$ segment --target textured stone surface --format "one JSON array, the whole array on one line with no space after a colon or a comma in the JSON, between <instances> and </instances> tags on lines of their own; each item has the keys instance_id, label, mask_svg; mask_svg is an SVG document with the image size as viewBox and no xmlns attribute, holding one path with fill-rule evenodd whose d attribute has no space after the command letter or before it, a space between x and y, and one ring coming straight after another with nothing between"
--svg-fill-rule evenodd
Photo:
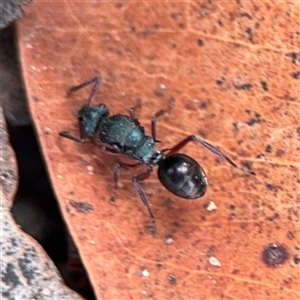
<instances>
[{"instance_id":1,"label":"textured stone surface","mask_svg":"<svg viewBox=\"0 0 300 300\"><path fill-rule=\"evenodd\" d=\"M31 1L29 0L3 0L2 2L1 0L0 11L0 29L4 28L12 22L16 20L18 20L23 16L22 7L23 4L27 4Z\"/></svg>"},{"instance_id":2,"label":"textured stone surface","mask_svg":"<svg viewBox=\"0 0 300 300\"><path fill-rule=\"evenodd\" d=\"M52 262L38 243L29 236L24 233L16 224L11 215L10 210L12 204L18 181L17 170L14 154L8 142L8 135L2 113L2 109L0 109L0 134L1 138L0 149L1 156L0 171L0 220L1 224L0 247L1 259L0 263L1 275L1 299L25 300L38 299L44 300L51 299L83 299L66 287Z\"/></svg>"}]
</instances>

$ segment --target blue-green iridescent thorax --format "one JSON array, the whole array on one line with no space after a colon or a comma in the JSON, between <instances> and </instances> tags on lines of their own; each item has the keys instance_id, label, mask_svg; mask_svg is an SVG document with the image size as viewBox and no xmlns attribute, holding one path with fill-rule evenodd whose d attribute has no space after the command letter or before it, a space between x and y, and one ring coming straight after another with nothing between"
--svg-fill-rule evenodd
<instances>
[{"instance_id":1,"label":"blue-green iridescent thorax","mask_svg":"<svg viewBox=\"0 0 300 300\"><path fill-rule=\"evenodd\" d=\"M138 123L138 121L130 116L122 115L121 114L109 116L109 109L103 104L91 107L86 105L81 108L78 114L81 123L82 129L87 136L94 137L97 133L100 141L119 150L120 153L147 164L156 165L162 158L161 152L156 149L156 143L153 138L147 135L146 134L143 127Z\"/></svg>"},{"instance_id":2,"label":"blue-green iridescent thorax","mask_svg":"<svg viewBox=\"0 0 300 300\"><path fill-rule=\"evenodd\" d=\"M121 153L146 163L152 162L152 159L157 155L156 143L152 138L145 134L144 128L135 120L128 116L118 114L108 117L103 124L101 128L100 136L100 140L105 143L115 146L121 151Z\"/></svg>"}]
</instances>

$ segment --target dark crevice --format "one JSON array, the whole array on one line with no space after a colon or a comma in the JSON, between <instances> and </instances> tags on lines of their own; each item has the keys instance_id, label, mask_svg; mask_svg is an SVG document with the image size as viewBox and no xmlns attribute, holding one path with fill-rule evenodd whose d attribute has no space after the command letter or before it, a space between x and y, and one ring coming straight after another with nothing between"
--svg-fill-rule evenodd
<instances>
[{"instance_id":1,"label":"dark crevice","mask_svg":"<svg viewBox=\"0 0 300 300\"><path fill-rule=\"evenodd\" d=\"M12 209L13 216L22 229L38 241L48 254L61 273L66 285L80 294L87 299L95 299L94 293L86 272L81 261L77 250L67 229L61 214L49 180L36 138L35 132L30 120L21 79L18 57L18 53L14 42L15 32L12 26L0 32L0 50L1 62L5 61L4 67L4 71L7 76L3 77L0 95L0 99L3 99L4 112L8 126L8 130L11 144L15 152L18 164L19 174L19 185ZM8 89L5 81L12 77L18 82L18 95L16 96L14 88ZM21 118L22 122L17 121Z\"/></svg>"}]
</instances>

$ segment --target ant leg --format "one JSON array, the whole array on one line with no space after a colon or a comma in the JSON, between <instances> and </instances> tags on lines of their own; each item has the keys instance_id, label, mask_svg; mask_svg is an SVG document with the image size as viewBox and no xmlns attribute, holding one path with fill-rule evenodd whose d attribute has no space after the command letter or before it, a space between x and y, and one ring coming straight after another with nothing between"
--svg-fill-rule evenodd
<instances>
[{"instance_id":1,"label":"ant leg","mask_svg":"<svg viewBox=\"0 0 300 300\"><path fill-rule=\"evenodd\" d=\"M97 76L77 86L72 87L70 90L70 92L74 92L79 90L93 83L95 83L94 84L90 92L89 96L87 100L87 104L85 105L89 106L92 99L96 91L101 83L102 79L101 77Z\"/></svg>"},{"instance_id":2,"label":"ant leg","mask_svg":"<svg viewBox=\"0 0 300 300\"><path fill-rule=\"evenodd\" d=\"M129 116L133 119L139 124L139 122L135 114L135 112L136 110L141 108L142 106L142 100L140 97L137 102L134 106L129 109Z\"/></svg>"},{"instance_id":3,"label":"ant leg","mask_svg":"<svg viewBox=\"0 0 300 300\"><path fill-rule=\"evenodd\" d=\"M173 107L175 102L175 98L172 97L169 102L167 109L158 111L153 117L152 115L151 122L151 131L152 137L154 141L159 142L156 138L157 136L156 123L158 118L170 112L170 111Z\"/></svg>"},{"instance_id":4,"label":"ant leg","mask_svg":"<svg viewBox=\"0 0 300 300\"><path fill-rule=\"evenodd\" d=\"M100 149L105 152L113 155L119 154L121 153L120 150L119 150L115 148L111 148L103 145L99 147L101 148Z\"/></svg>"},{"instance_id":5,"label":"ant leg","mask_svg":"<svg viewBox=\"0 0 300 300\"><path fill-rule=\"evenodd\" d=\"M99 77L95 77L77 86L71 88L70 91L70 92L74 92L80 89L85 87L90 84L94 83L94 84L90 92L86 105L89 106L92 98L94 95L102 80L101 77L97 76ZM80 137L80 138L75 137L70 134L66 131L63 131L59 133L59 135L65 138L68 138L76 142L80 143L84 143L87 141L85 137L84 136L84 132L82 128L82 125L79 119Z\"/></svg>"},{"instance_id":6,"label":"ant leg","mask_svg":"<svg viewBox=\"0 0 300 300\"><path fill-rule=\"evenodd\" d=\"M169 155L179 151L182 148L188 143L192 141L194 141L200 144L213 153L229 162L233 167L242 171L250 174L255 175L256 174L252 171L238 166L230 159L220 150L215 147L207 142L201 139L194 135L190 135L176 145L169 151L167 155Z\"/></svg>"},{"instance_id":7,"label":"ant leg","mask_svg":"<svg viewBox=\"0 0 300 300\"><path fill-rule=\"evenodd\" d=\"M96 77L92 79L70 89L72 90L69 91L74 92L85 87L90 84L95 83L91 91L87 101L87 105L89 106L91 100L100 84L102 79L100 77ZM156 139L157 134L156 133L156 124L157 118L158 118L164 115L169 112L172 108L174 104L175 100L175 98L171 98L169 102L168 107L166 110L161 110L156 113L151 119L151 125L152 137L155 141L159 142ZM86 141L83 137L83 133L82 131L81 124L79 124L81 138L77 138L69 134L68 132L64 131L60 132L60 135L66 138L68 138L75 141L79 143L83 143ZM129 114L132 119L134 119L139 125L139 122L135 115L135 109L141 105L142 104L138 103L137 106L129 109Z\"/></svg>"},{"instance_id":8,"label":"ant leg","mask_svg":"<svg viewBox=\"0 0 300 300\"><path fill-rule=\"evenodd\" d=\"M139 196L143 203L147 208L150 215L151 221L151 229L152 233L156 235L157 233L156 225L154 216L151 210L150 206L150 202L149 202L145 193L139 182L148 179L152 172L152 167L150 166L148 166L147 171L136 176L132 178L132 181Z\"/></svg>"},{"instance_id":9,"label":"ant leg","mask_svg":"<svg viewBox=\"0 0 300 300\"><path fill-rule=\"evenodd\" d=\"M86 139L85 138L81 138L75 137L70 134L68 134L70 133L66 131L63 131L59 132L59 135L65 138L71 139L72 140L78 143L81 143L82 144L86 142Z\"/></svg>"},{"instance_id":10,"label":"ant leg","mask_svg":"<svg viewBox=\"0 0 300 300\"><path fill-rule=\"evenodd\" d=\"M121 162L116 162L116 163L113 170L113 177L115 185L115 187L111 197L111 202L115 202L116 194L118 189L120 185L120 179L119 172L120 168L129 169L135 168L142 164L143 163L139 162L134 164L129 164ZM120 153L116 150L105 147L103 150L112 154L115 154Z\"/></svg>"},{"instance_id":11,"label":"ant leg","mask_svg":"<svg viewBox=\"0 0 300 300\"><path fill-rule=\"evenodd\" d=\"M129 110L129 116L133 119L137 121L139 119L136 118L135 111L135 107L131 107Z\"/></svg>"},{"instance_id":12,"label":"ant leg","mask_svg":"<svg viewBox=\"0 0 300 300\"><path fill-rule=\"evenodd\" d=\"M158 233L157 232L156 228L155 219L150 207L150 204L142 188L139 183L139 181L142 181L146 179L151 175L152 171L152 167L148 165L147 171L136 176L132 178L132 181L135 188L139 196L143 203L147 208L150 215L151 221L151 229L154 234ZM129 164L121 162L117 162L114 167L113 174L115 185L115 189L112 195L111 200L113 202L115 201L116 193L117 190L119 186L119 172L120 168L129 169L135 168L143 164L141 163L143 162L138 162L134 164Z\"/></svg>"},{"instance_id":13,"label":"ant leg","mask_svg":"<svg viewBox=\"0 0 300 300\"><path fill-rule=\"evenodd\" d=\"M134 121L136 126L141 127L139 120L136 116L135 114L135 110L137 106L133 106L135 107L131 107L129 110L129 115L133 120Z\"/></svg>"},{"instance_id":14,"label":"ant leg","mask_svg":"<svg viewBox=\"0 0 300 300\"><path fill-rule=\"evenodd\" d=\"M80 134L80 138L73 136L68 132L66 131L62 131L58 134L61 136L65 138L71 139L72 140L78 143L80 143L82 144L88 141L90 141L90 139L86 137L85 137L81 122L79 120L79 128Z\"/></svg>"}]
</instances>

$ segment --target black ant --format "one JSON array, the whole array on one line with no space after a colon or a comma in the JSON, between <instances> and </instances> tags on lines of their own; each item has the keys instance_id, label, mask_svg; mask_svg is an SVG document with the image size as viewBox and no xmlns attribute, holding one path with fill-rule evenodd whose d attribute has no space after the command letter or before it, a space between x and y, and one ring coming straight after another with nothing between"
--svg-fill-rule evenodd
<instances>
[{"instance_id":1,"label":"black ant","mask_svg":"<svg viewBox=\"0 0 300 300\"><path fill-rule=\"evenodd\" d=\"M205 173L201 166L192 158L184 154L176 153L189 142L194 141L200 144L218 156L225 159L235 168L250 174L256 174L250 170L239 167L222 152L212 145L205 141L194 135L188 136L170 149L157 150L156 145L159 141L156 138L156 119L167 112L164 109L156 113L151 119L151 136L148 136L136 117L132 107L129 111L129 116L119 114L110 116L109 110L105 104L101 104L93 106L90 105L92 99L101 82L101 77L96 77L70 89L73 92L83 88L90 84L94 84L91 90L86 104L79 110L78 115L80 130L80 138L75 137L64 131L60 132L61 136L75 141L79 143L83 143L92 138L97 138L103 143L101 149L112 154L123 154L138 162L131 164L120 162L116 162L113 172L115 187L113 198L118 187L119 179L119 168L129 169L135 168L141 165L146 165L146 171L133 177L132 182L140 198L148 210L152 220L154 232L156 232L155 219L150 207L150 204L140 182L149 178L153 170L153 166L158 166L158 177L163 186L172 193L179 197L187 199L194 199L202 197L206 191L208 183Z\"/></svg>"}]
</instances>

